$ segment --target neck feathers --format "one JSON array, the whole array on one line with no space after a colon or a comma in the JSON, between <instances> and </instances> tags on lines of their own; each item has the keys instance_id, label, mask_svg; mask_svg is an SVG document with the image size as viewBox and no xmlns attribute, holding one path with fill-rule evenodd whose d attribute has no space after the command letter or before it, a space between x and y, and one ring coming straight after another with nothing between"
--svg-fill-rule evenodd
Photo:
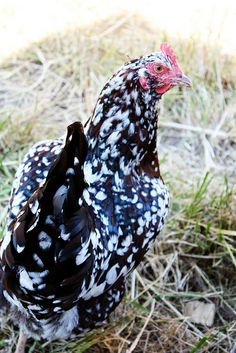
<instances>
[{"instance_id":1,"label":"neck feathers","mask_svg":"<svg viewBox=\"0 0 236 353\"><path fill-rule=\"evenodd\" d=\"M88 159L97 159L105 163L113 170L117 167L123 170L124 174L129 174L130 168L139 167L146 164L147 160L155 158L157 159L156 146L157 118L155 109L156 103L160 96L153 96L148 92L141 90L135 71L121 71L117 75L113 76L111 80L106 84L100 95L90 122L88 128L87 135L89 143L89 150Z\"/></svg>"}]
</instances>

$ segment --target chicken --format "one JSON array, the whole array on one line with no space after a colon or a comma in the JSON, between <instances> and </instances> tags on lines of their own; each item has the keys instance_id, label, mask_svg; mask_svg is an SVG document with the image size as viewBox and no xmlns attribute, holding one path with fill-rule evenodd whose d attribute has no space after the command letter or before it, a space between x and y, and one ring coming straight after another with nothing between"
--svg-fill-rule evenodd
<instances>
[{"instance_id":1,"label":"chicken","mask_svg":"<svg viewBox=\"0 0 236 353\"><path fill-rule=\"evenodd\" d=\"M25 157L17 173L13 186L9 209L7 230L1 245L1 307L19 326L21 331L16 353L23 353L27 337L49 340L66 339L72 334L86 331L105 321L120 302L125 292L125 285L128 274L140 263L148 249L163 227L168 210L169 194L160 174L156 141L157 126L156 107L163 94L173 87L179 85L191 86L191 82L182 72L172 49L168 44L162 44L160 52L141 57L124 64L102 89L92 116L85 126L85 133L81 123L76 122L69 126L66 139L41 142L33 147Z\"/></svg>"}]
</instances>

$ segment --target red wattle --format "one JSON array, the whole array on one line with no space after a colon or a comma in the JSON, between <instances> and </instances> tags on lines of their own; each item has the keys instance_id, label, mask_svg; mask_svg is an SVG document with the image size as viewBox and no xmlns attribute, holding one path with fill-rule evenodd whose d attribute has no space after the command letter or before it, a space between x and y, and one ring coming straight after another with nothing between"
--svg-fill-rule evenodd
<instances>
[{"instance_id":1,"label":"red wattle","mask_svg":"<svg viewBox=\"0 0 236 353\"><path fill-rule=\"evenodd\" d=\"M162 94L163 94L170 89L171 85L170 83L163 85L159 87L158 87L155 89L157 93Z\"/></svg>"}]
</instances>

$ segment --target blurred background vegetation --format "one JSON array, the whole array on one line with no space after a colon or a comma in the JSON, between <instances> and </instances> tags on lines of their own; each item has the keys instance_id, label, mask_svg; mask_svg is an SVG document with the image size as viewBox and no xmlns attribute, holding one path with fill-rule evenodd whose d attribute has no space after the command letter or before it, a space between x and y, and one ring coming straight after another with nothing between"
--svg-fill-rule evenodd
<instances>
[{"instance_id":1,"label":"blurred background vegetation","mask_svg":"<svg viewBox=\"0 0 236 353\"><path fill-rule=\"evenodd\" d=\"M236 275L236 198L235 194L236 136L236 48L235 31L236 6L234 1L215 2L211 1L171 1L161 2L156 0L112 2L108 1L82 0L1 0L0 5L0 220L0 234L4 234L8 199L14 174L25 152L36 141L47 138L53 138L65 133L67 124L77 120L86 121L91 114L100 90L119 65L134 57L158 50L161 42L166 41L173 46L184 73L191 77L193 82L192 90L173 90L167 93L161 103L159 117L158 144L162 175L171 192L171 209L164 231L133 276L131 285L134 299L130 290L111 323L98 330L80 338L73 338L69 341L49 343L29 341L29 352L89 352L116 353L147 352L160 353L229 352L236 338ZM214 322L210 325L203 321L199 324L186 314L186 304L189 300L213 304ZM10 323L6 323L0 334L0 346L4 353L12 351L18 332Z\"/></svg>"}]
</instances>

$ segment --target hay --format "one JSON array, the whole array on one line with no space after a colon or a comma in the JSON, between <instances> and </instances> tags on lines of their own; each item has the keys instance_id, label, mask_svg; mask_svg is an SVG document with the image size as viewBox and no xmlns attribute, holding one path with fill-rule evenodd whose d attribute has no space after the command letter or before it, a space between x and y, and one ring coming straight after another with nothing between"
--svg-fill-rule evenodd
<instances>
[{"instance_id":1,"label":"hay","mask_svg":"<svg viewBox=\"0 0 236 353\"><path fill-rule=\"evenodd\" d=\"M7 203L14 173L23 154L34 141L58 136L65 133L66 126L74 120L84 121L90 116L100 90L105 82L118 66L131 57L157 50L162 39L170 41L178 54L183 69L193 80L193 90L173 91L167 94L160 106L158 139L162 175L172 194L171 208L165 229L134 274L127 296L116 314L116 320L82 339L74 338L70 342L44 343L30 342L31 351L37 352L127 352L180 353L209 352L213 353L228 352L233 346L236 336L236 306L235 302L236 282L235 272L236 234L236 212L234 188L236 155L235 150L236 139L235 116L236 101L235 84L232 80L235 63L235 58L224 57L216 48L207 48L198 40L187 41L172 37L151 27L140 18L132 17L125 21L119 16L79 32L75 30L64 34L59 34L33 46L4 63L0 69L0 147L2 154L0 165L1 182L0 191L0 216L3 234ZM191 299L215 305L216 313L212 328L194 324L189 318L184 316L184 304ZM1 335L2 342L11 348L15 341L7 328Z\"/></svg>"}]
</instances>

